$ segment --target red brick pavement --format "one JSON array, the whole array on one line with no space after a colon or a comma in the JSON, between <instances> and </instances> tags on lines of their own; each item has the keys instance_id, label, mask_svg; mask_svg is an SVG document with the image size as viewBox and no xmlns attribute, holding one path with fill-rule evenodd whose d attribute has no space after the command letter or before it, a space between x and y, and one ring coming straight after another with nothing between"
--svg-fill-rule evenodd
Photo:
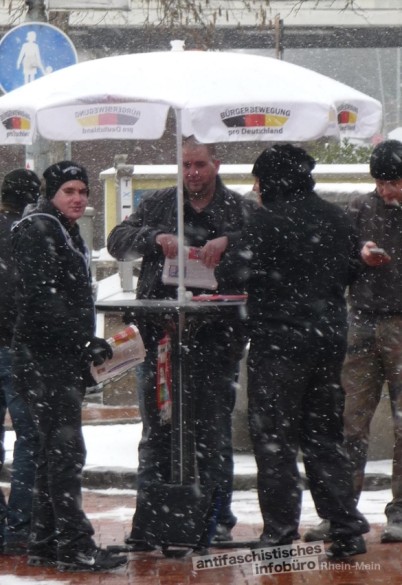
<instances>
[{"instance_id":1,"label":"red brick pavement","mask_svg":"<svg viewBox=\"0 0 402 585\"><path fill-rule=\"evenodd\" d=\"M355 562L350 561L341 563L336 567L324 567L320 570L304 572L295 572L279 575L251 576L251 565L225 567L194 571L191 558L177 559L166 558L160 551L148 553L130 553L128 565L110 573L60 573L54 569L33 568L26 565L26 557L14 557L0 556L0 585L7 585L11 575L22 578L18 585L50 584L80 585L231 585L402 585L402 564L401 560L402 544L383 545L379 543L380 526L375 526L366 537L368 552L355 558ZM84 493L84 507L94 526L96 541L103 546L123 544L124 535L130 531L131 517L135 504L135 499L133 493L119 495L105 492L89 491ZM234 528L234 537L239 540L257 539L261 526L240 524ZM241 550L225 550L213 548L210 553L216 555L245 553Z\"/></svg>"},{"instance_id":2,"label":"red brick pavement","mask_svg":"<svg viewBox=\"0 0 402 585\"><path fill-rule=\"evenodd\" d=\"M128 565L110 573L60 573L54 569L33 568L28 566L25 557L0 556L0 585L43 585L48 584L85 585L402 585L402 543L384 545L379 542L381 526L374 526L366 538L368 549L367 554L356 556L354 561L339 563L335 566L322 566L320 570L273 575L252 576L251 565L239 565L194 571L191 558L177 559L166 558L160 551L148 553L129 553ZM131 518L135 505L134 492L117 495L112 491L84 491L84 508L94 526L96 542L102 546L121 545L131 526ZM110 407L91 405L83 409L84 424L114 424L138 420L137 407ZM238 524L234 530L235 540L257 540L261 527L257 525ZM242 550L224 550L215 548L210 551L213 555L232 554L242 554Z\"/></svg>"}]
</instances>

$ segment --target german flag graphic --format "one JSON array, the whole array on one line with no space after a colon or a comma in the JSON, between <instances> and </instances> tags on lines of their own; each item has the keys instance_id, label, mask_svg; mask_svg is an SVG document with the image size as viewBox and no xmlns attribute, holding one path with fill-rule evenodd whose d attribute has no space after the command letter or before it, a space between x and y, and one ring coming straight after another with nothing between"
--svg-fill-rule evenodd
<instances>
[{"instance_id":1,"label":"german flag graphic","mask_svg":"<svg viewBox=\"0 0 402 585\"><path fill-rule=\"evenodd\" d=\"M31 122L28 116L14 114L2 119L2 123L6 130L30 130L31 126Z\"/></svg>"},{"instance_id":2,"label":"german flag graphic","mask_svg":"<svg viewBox=\"0 0 402 585\"><path fill-rule=\"evenodd\" d=\"M338 124L341 125L345 125L356 124L357 120L357 112L345 109L338 112Z\"/></svg>"},{"instance_id":3,"label":"german flag graphic","mask_svg":"<svg viewBox=\"0 0 402 585\"><path fill-rule=\"evenodd\" d=\"M225 125L230 128L238 127L242 128L251 127L281 127L288 121L288 116L275 115L269 114L245 114L247 115L234 116L223 120Z\"/></svg>"},{"instance_id":4,"label":"german flag graphic","mask_svg":"<svg viewBox=\"0 0 402 585\"><path fill-rule=\"evenodd\" d=\"M104 126L132 126L138 121L139 117L130 114L122 113L107 112L93 115L86 116L78 119L79 124L83 127Z\"/></svg>"}]
</instances>

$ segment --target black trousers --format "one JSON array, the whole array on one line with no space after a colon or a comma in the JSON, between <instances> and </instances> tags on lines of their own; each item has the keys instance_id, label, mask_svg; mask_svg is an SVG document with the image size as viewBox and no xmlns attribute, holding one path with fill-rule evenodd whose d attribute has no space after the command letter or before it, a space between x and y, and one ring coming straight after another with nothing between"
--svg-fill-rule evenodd
<instances>
[{"instance_id":1,"label":"black trousers","mask_svg":"<svg viewBox=\"0 0 402 585\"><path fill-rule=\"evenodd\" d=\"M0 472L3 466L5 457L4 442L5 431L4 424L6 412L6 403L4 393L0 391ZM0 550L2 549L3 545L5 528L5 524L7 512L7 506L4 494L0 487Z\"/></svg>"},{"instance_id":2,"label":"black trousers","mask_svg":"<svg viewBox=\"0 0 402 585\"><path fill-rule=\"evenodd\" d=\"M93 550L95 544L92 538L94 531L82 508L81 485L86 453L81 424L81 408L85 390L81 374L80 358L73 356L55 352L37 353L25 345L16 345L14 349L13 368L13 375L17 389L27 401L40 437L40 448L34 490L31 539L32 547L57 541L59 554L76 550Z\"/></svg>"},{"instance_id":3,"label":"black trousers","mask_svg":"<svg viewBox=\"0 0 402 585\"><path fill-rule=\"evenodd\" d=\"M340 374L346 348L346 338L344 328L329 327L320 330L313 327L299 328L269 322L252 337L248 365L249 424L258 470L258 496L264 524L262 539L273 544L286 544L297 538L301 507L302 488L297 463L299 448L302 454L310 489L319 515L330 520L333 537L365 533L369 525L356 508L353 491L351 466L343 446L343 421L344 394L340 381Z\"/></svg>"}]
</instances>

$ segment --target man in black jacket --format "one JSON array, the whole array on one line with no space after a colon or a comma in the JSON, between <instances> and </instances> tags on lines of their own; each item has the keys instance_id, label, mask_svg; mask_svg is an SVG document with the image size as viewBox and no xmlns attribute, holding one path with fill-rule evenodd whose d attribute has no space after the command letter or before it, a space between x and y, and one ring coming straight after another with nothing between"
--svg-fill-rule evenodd
<instances>
[{"instance_id":1,"label":"man in black jacket","mask_svg":"<svg viewBox=\"0 0 402 585\"><path fill-rule=\"evenodd\" d=\"M40 180L34 172L23 168L11 171L4 178L1 189L0 230L0 402L0 436L4 434L4 418L7 407L16 436L14 447L9 497L6 505L5 499L0 497L0 529L0 546L6 554L26 554L30 530L32 503L32 496L39 442L38 434L26 402L15 390L12 383L11 368L11 344L16 315L16 306L17 274L12 257L11 242L11 229L14 223L20 220L26 206L37 201L40 190ZM4 460L0 456L0 464Z\"/></svg>"},{"instance_id":2,"label":"man in black jacket","mask_svg":"<svg viewBox=\"0 0 402 585\"><path fill-rule=\"evenodd\" d=\"M230 531L236 521L230 509L232 491L233 465L231 431L231 416L235 399L234 385L239 362L246 343L240 318L228 319L224 316L200 320L191 342L188 357L191 393L195 411L197 461L202 485L207 486L218 486L217 495L218 518L217 537L226 540L231 539ZM183 143L184 191L184 221L185 244L199 249L200 258L204 266L214 269L225 263L226 253L237 240L246 221L246 206L241 196L225 187L218 176L219 166L214 147L200 144L192 136ZM177 286L163 284L162 275L165 259L176 258L178 251L177 228L177 188L173 187L156 192L144 198L135 213L111 231L108 240L108 251L120 261L143 257L137 288L137 299L177 299ZM149 318L138 323L147 349L146 361L138 371L140 405L144 431L139 448L138 482L140 487L147 482L168 482L170 478L170 424L161 424L157 403L156 382L157 344L164 334L162 319L158 323ZM218 293L228 294L238 292L237 286L231 278L222 279L218 277ZM135 532L135 515L133 530L128 542L141 548L141 535ZM195 294L212 293L200 286L187 289Z\"/></svg>"},{"instance_id":3,"label":"man in black jacket","mask_svg":"<svg viewBox=\"0 0 402 585\"><path fill-rule=\"evenodd\" d=\"M32 529L28 550L28 562L32 565L56 566L61 571L92 571L112 569L126 563L126 558L118 556L96 546L93 537L94 531L81 506L81 491L82 471L85 460L85 446L82 433L81 410L85 390L84 377L91 361L99 366L112 352L106 341L95 337L95 313L88 250L80 234L77 220L85 213L88 197L88 178L85 168L71 161L63 161L47 168L44 173L45 189L44 196L36 208L14 227L12 237L13 252L18 270L18 311L14 333L12 370L17 390L27 402L39 432L40 446L34 493Z\"/></svg>"},{"instance_id":4,"label":"man in black jacket","mask_svg":"<svg viewBox=\"0 0 402 585\"><path fill-rule=\"evenodd\" d=\"M346 349L346 310L344 292L359 267L359 253L356 235L344 212L338 207L319 198L314 191L314 181L311 174L315 161L302 149L289 145L277 145L259 155L253 168L255 190L260 198L261 206L252 216L239 249L241 259L248 258L250 263L238 273L247 283L250 324L250 349L248 359L249 424L258 470L258 495L264 524L259 546L286 545L299 538L298 530L301 506L301 488L297 462L299 447L302 452L309 486L318 511L330 518L333 543L327 554L334 558L342 558L367 551L361 534L369 530L368 523L356 508L353 496L351 468L342 446L342 417L344 397L340 379L341 368Z\"/></svg>"}]
</instances>

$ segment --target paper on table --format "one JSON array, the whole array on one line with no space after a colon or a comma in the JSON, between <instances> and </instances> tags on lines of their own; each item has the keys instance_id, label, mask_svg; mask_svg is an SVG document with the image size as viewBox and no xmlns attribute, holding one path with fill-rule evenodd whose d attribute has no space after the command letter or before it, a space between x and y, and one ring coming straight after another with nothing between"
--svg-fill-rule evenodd
<instances>
[{"instance_id":1,"label":"paper on table","mask_svg":"<svg viewBox=\"0 0 402 585\"><path fill-rule=\"evenodd\" d=\"M200 248L194 247L184 247L184 285L197 288L215 290L218 285L214 272L214 269L206 267L200 260ZM178 257L171 259L165 257L165 261L162 276L162 282L165 284L178 285Z\"/></svg>"}]
</instances>

